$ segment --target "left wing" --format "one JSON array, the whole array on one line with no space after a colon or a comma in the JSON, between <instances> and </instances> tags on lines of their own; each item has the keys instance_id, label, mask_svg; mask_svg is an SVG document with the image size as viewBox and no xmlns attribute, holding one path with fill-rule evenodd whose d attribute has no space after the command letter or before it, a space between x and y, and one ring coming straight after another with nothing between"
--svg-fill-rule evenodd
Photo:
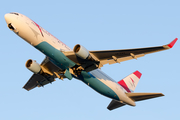
<instances>
[{"instance_id":1,"label":"left wing","mask_svg":"<svg viewBox=\"0 0 180 120\"><path fill-rule=\"evenodd\" d=\"M107 64L111 64L118 63L129 60L134 59L138 59L136 58L142 57L147 54L148 54L165 50L172 48L178 39L179 38L175 38L171 43L166 45L154 47L141 48L129 49L112 50L94 51L89 51L90 55L93 57L94 61L86 60L83 62L78 62L80 61L78 57L77 57L73 51L63 52L67 57L79 65L83 67L86 71L90 71L95 69L100 68L104 65Z\"/></svg>"},{"instance_id":2,"label":"left wing","mask_svg":"<svg viewBox=\"0 0 180 120\"><path fill-rule=\"evenodd\" d=\"M175 38L170 44L161 46L154 47L140 48L132 49L116 50L110 50L106 51L108 50L102 51L90 51L90 53L91 53L99 59L101 64L103 65L108 63L110 64L119 63L127 60L136 59L140 57L143 57L144 55L152 53L161 51L166 50L172 48L178 39L179 38Z\"/></svg>"}]
</instances>

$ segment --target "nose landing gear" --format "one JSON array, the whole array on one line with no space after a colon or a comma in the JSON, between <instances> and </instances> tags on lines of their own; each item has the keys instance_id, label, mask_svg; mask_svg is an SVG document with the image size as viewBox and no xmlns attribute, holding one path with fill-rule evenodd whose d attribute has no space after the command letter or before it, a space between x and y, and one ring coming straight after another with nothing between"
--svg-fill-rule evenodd
<instances>
[{"instance_id":1,"label":"nose landing gear","mask_svg":"<svg viewBox=\"0 0 180 120\"><path fill-rule=\"evenodd\" d=\"M9 23L8 26L9 29L14 31L16 29L11 25L13 24Z\"/></svg>"},{"instance_id":2,"label":"nose landing gear","mask_svg":"<svg viewBox=\"0 0 180 120\"><path fill-rule=\"evenodd\" d=\"M13 23L9 23L8 26L9 29L13 31L17 34L18 34L18 30L11 24Z\"/></svg>"}]
</instances>

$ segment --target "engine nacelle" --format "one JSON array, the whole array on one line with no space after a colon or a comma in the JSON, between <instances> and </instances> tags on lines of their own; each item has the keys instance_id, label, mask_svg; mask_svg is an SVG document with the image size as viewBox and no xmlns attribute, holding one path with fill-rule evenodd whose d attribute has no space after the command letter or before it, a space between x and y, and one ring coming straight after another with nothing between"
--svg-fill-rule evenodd
<instances>
[{"instance_id":1,"label":"engine nacelle","mask_svg":"<svg viewBox=\"0 0 180 120\"><path fill-rule=\"evenodd\" d=\"M88 50L84 47L78 44L76 45L75 46L73 50L77 56L83 59L91 59L92 58Z\"/></svg>"},{"instance_id":2,"label":"engine nacelle","mask_svg":"<svg viewBox=\"0 0 180 120\"><path fill-rule=\"evenodd\" d=\"M41 66L34 60L29 59L26 63L25 66L31 71L36 74L40 72L41 70Z\"/></svg>"}]
</instances>

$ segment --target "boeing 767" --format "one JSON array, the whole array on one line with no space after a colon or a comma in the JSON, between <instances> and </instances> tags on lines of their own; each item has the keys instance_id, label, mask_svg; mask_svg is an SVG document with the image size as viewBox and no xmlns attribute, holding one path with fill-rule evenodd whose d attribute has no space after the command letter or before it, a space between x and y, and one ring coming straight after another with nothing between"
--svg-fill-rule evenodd
<instances>
[{"instance_id":1,"label":"boeing 767","mask_svg":"<svg viewBox=\"0 0 180 120\"><path fill-rule=\"evenodd\" d=\"M36 87L40 87L52 82L57 78L62 79L66 78L70 80L73 78L79 79L80 80L99 93L111 99L113 99L107 108L110 110L123 106L127 104L133 106L137 105L134 102L162 96L164 95L161 93L133 93L135 89L142 74L138 71L136 71L131 74L118 82L115 81L99 69L106 64L110 64L119 63L127 60L136 59L145 55L156 52L166 50L172 48L177 40L177 37L170 43L166 45L154 47L143 48L127 49L111 50L89 51L86 48L79 44L75 45L73 49L70 48L62 42L47 31L41 27L35 22L24 15L17 13L13 12L11 13L5 14L5 19L9 29L40 51L46 56L42 63L38 64L35 60L29 59L25 64L28 69L33 72L32 76L23 88L29 91L30 90Z\"/></svg>"}]
</instances>

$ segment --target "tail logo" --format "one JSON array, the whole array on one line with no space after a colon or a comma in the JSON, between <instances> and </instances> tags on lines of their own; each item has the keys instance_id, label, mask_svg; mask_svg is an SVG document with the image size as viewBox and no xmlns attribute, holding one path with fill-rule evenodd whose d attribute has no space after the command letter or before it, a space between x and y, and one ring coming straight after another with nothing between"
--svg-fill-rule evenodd
<instances>
[{"instance_id":1,"label":"tail logo","mask_svg":"<svg viewBox=\"0 0 180 120\"><path fill-rule=\"evenodd\" d=\"M135 89L137 85L137 83L138 83L140 78L142 74L138 71L135 71L135 72L129 75L120 81L118 83L128 92L133 92Z\"/></svg>"},{"instance_id":2,"label":"tail logo","mask_svg":"<svg viewBox=\"0 0 180 120\"><path fill-rule=\"evenodd\" d=\"M132 84L130 81L131 86L135 87L135 82L134 81L130 76L130 78L132 82Z\"/></svg>"}]
</instances>

